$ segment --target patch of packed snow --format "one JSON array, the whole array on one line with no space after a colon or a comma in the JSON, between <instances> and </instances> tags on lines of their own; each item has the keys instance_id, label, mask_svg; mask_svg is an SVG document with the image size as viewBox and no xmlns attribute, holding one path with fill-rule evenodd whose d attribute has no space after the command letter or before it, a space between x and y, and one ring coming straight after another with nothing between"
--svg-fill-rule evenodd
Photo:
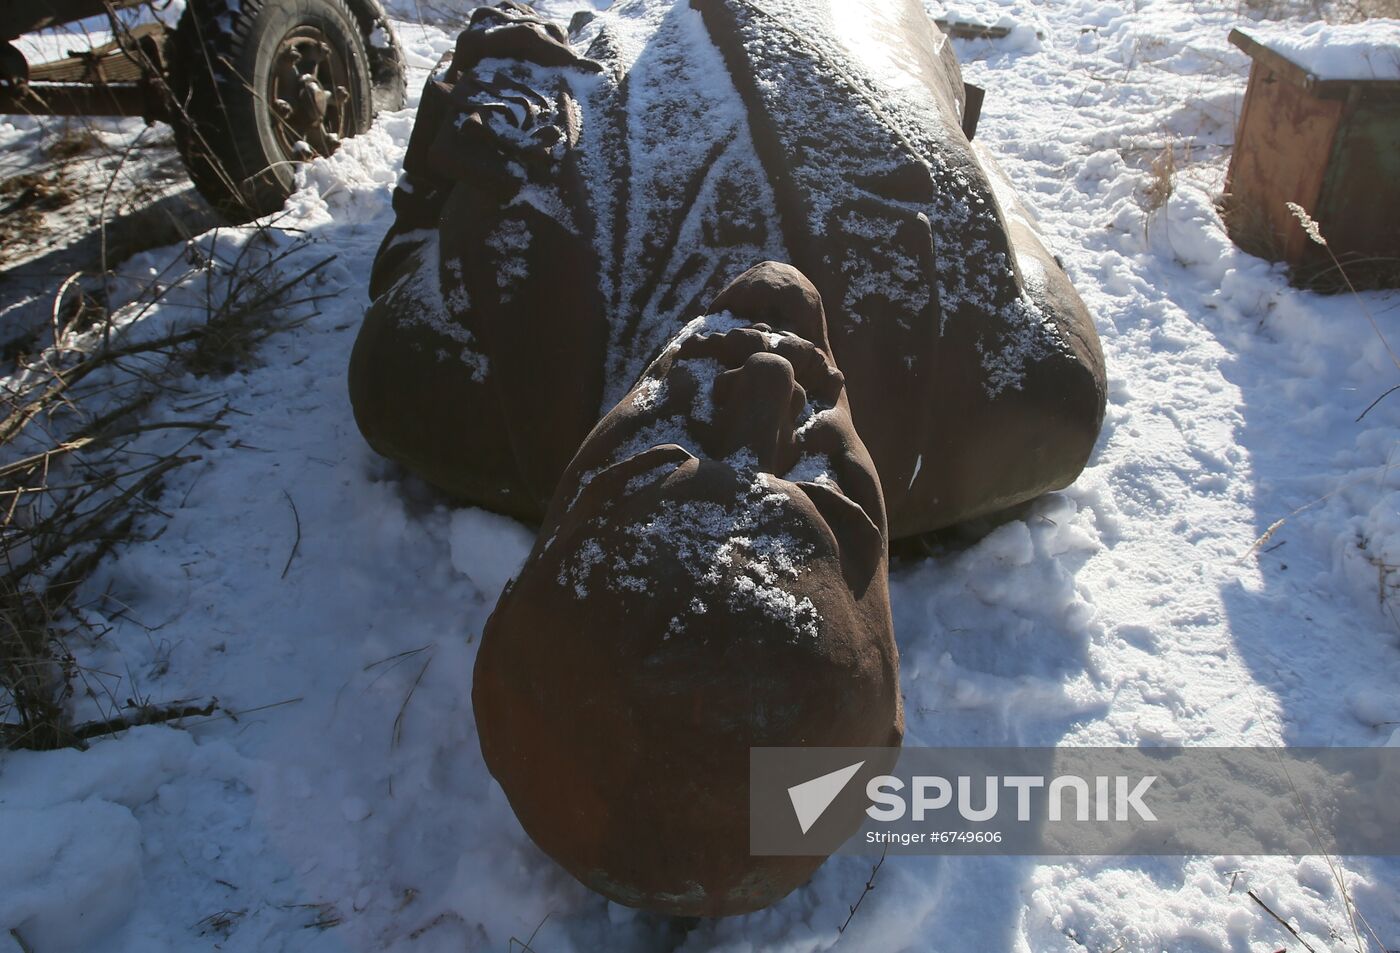
<instances>
[{"instance_id":1,"label":"patch of packed snow","mask_svg":"<svg viewBox=\"0 0 1400 953\"><path fill-rule=\"evenodd\" d=\"M186 380L187 402L217 394L237 409L197 462L169 478L157 538L120 547L83 591L84 611L106 620L105 637L73 648L113 694L165 700L215 695L238 715L136 729L81 751L0 755L0 944L13 928L37 951L503 950L528 936L539 953L619 951L1017 950L1021 951L1293 949L1297 941L1246 894L1252 890L1318 950L1354 942L1339 881L1385 947L1400 948L1400 864L1388 858L1287 857L890 858L845 933L838 932L870 874L864 859L834 858L795 894L765 912L685 928L605 902L558 869L526 837L481 761L469 700L475 646L496 594L523 559L530 532L501 518L452 507L367 449L352 422L343 377L423 76L454 40L438 27L395 22L411 66L410 105L307 169L282 225L302 229L314 243L285 266L291 276L333 251L340 258L317 276L321 314L264 345L257 364L223 378ZM890 576L910 745L1379 745L1395 740L1400 662L1394 606L1400 561L1400 396L1365 409L1400 378L1368 315L1397 344L1400 294L1323 297L1289 288L1280 269L1232 247L1215 213L1249 61L1225 39L1240 18L1234 0L1121 4L1071 0L964 0L935 14L1012 27L1008 41L957 41L967 78L989 90L977 136L993 150L1097 319L1111 379L1105 432L1083 477L959 552L895 565ZM1142 196L1165 149L1179 158L1173 193L1152 212ZM184 252L178 248L138 255L119 272L140 277ZM172 305L146 317L163 328L182 319ZM0 142L25 135L21 120L0 124ZM98 701L79 695L76 715L94 717Z\"/></svg>"}]
</instances>

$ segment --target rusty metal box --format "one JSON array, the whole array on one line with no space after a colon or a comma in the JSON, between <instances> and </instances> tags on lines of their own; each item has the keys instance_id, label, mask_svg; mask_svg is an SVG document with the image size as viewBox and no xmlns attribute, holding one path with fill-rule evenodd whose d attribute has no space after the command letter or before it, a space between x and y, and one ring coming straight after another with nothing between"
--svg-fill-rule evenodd
<instances>
[{"instance_id":1,"label":"rusty metal box","mask_svg":"<svg viewBox=\"0 0 1400 953\"><path fill-rule=\"evenodd\" d=\"M1321 232L1353 281L1372 285L1400 286L1400 79L1329 79L1312 73L1240 30L1233 30L1229 40L1250 55L1253 61L1227 180L1223 215L1230 237L1242 249L1268 259L1290 264L1297 283L1327 287L1340 280L1330 254L1310 239L1285 203L1298 203L1320 224Z\"/></svg>"}]
</instances>

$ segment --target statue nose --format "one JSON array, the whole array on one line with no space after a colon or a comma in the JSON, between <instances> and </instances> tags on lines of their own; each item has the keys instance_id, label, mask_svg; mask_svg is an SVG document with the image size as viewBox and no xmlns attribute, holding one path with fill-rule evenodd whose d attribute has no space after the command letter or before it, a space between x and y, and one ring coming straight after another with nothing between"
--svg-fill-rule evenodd
<instances>
[{"instance_id":1,"label":"statue nose","mask_svg":"<svg viewBox=\"0 0 1400 953\"><path fill-rule=\"evenodd\" d=\"M727 456L746 448L754 452L761 470L782 474L795 462L794 423L806 401L805 391L796 381L792 364L782 356L767 352L752 354L741 366L722 373L714 383L715 425L722 456Z\"/></svg>"}]
</instances>

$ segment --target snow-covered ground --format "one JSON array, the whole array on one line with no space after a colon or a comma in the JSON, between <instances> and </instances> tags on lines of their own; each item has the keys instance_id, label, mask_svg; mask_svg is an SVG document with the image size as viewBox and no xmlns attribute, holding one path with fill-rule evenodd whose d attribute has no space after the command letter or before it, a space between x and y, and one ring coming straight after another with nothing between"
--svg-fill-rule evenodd
<instances>
[{"instance_id":1,"label":"snow-covered ground","mask_svg":"<svg viewBox=\"0 0 1400 953\"><path fill-rule=\"evenodd\" d=\"M871 872L866 860L838 857L780 905L748 917L683 925L608 904L561 872L527 839L480 759L470 705L471 663L486 615L532 541L527 528L482 511L450 508L367 449L352 423L343 377L423 74L454 39L440 28L404 21L396 24L413 70L411 104L308 170L279 227L302 229L313 241L283 266L289 276L332 253L340 257L313 280L321 314L265 344L255 365L223 378L188 378L182 408L212 397L233 407L202 456L167 481L159 538L122 547L85 587L84 613L106 636L76 648L93 681L116 696L167 700L211 696L240 714L136 729L86 750L0 755L0 950L58 951L438 951L532 949L541 953L680 950L1264 951L1304 949L1247 891L1289 920L1313 950L1400 948L1400 862L1371 858L1084 858L890 858L844 934L837 933ZM1400 625L1391 609L1400 561L1400 394L1359 415L1400 378L1379 331L1400 347L1400 293L1323 297L1290 289L1281 270L1232 247L1211 202L1221 190L1249 62L1225 38L1255 7L1230 1L966 0L933 13L1013 28L1005 40L958 41L967 79L988 88L978 137L995 151L1099 322L1111 380L1104 434L1082 478L960 552L893 566L892 592L911 745L1378 745L1400 743ZM186 253L175 247L133 257L121 271L140 278ZM1160 208L1148 196L1165 150L1174 153L1173 189ZM164 327L186 320L172 303L145 319ZM34 134L22 123L0 126L5 148ZM224 230L217 240L236 247L250 232ZM78 697L79 719L108 709ZM1347 914L1342 884L1370 929Z\"/></svg>"}]
</instances>

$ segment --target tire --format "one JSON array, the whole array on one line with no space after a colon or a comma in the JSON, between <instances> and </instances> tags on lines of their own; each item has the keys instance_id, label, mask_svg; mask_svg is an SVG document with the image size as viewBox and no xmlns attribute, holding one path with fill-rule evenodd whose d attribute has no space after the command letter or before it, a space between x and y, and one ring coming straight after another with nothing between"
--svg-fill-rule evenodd
<instances>
[{"instance_id":1,"label":"tire","mask_svg":"<svg viewBox=\"0 0 1400 953\"><path fill-rule=\"evenodd\" d=\"M354 15L367 46L374 88L373 113L394 111L403 108L406 102L407 79L403 53L380 0L346 0L347 6Z\"/></svg>"},{"instance_id":2,"label":"tire","mask_svg":"<svg viewBox=\"0 0 1400 953\"><path fill-rule=\"evenodd\" d=\"M239 223L278 210L294 189L294 162L332 153L340 140L368 129L376 107L375 66L367 49L367 33L343 0L191 0L171 37L168 52L176 142L196 188L228 219ZM401 70L397 95L402 98Z\"/></svg>"}]
</instances>

